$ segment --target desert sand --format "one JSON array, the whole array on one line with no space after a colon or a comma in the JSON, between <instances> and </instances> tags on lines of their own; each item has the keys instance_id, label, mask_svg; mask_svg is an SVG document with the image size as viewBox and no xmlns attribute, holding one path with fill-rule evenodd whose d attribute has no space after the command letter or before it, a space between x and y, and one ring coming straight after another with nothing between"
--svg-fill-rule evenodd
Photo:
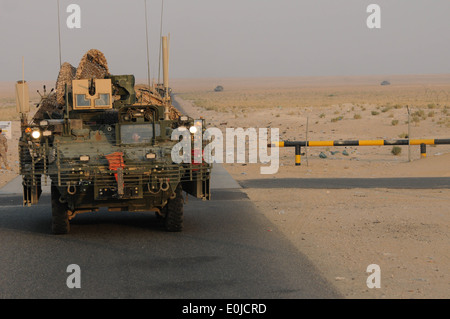
<instances>
[{"instance_id":1,"label":"desert sand","mask_svg":"<svg viewBox=\"0 0 450 319\"><path fill-rule=\"evenodd\" d=\"M316 189L270 188L262 189L242 188L260 211L267 219L267 236L274 232L281 232L304 254L313 262L321 273L347 298L450 298L450 257L449 253L450 189L426 189L416 190L375 188L353 189ZM279 128L281 140L309 140L370 139L402 139L408 131L406 104L412 113L410 129L411 138L450 138L450 114L449 110L450 75L429 76L294 78L173 80L172 85L177 100L189 115L206 119L208 125L222 129L229 128ZM280 168L274 175L261 175L260 168L263 164L223 164L235 180L291 178L404 177L450 177L450 145L427 146L427 158L421 158L418 146L411 146L409 156L407 146L401 146L401 153L395 156L391 152L393 146L341 147L311 147L303 149L302 166L295 166L294 148L280 148ZM18 175L17 141L19 134L19 123L15 119L8 158L12 171L0 170L0 187ZM371 264L378 264L381 270L381 288L368 289L366 267ZM4 109L11 108L13 93L6 84L1 84L0 89ZM380 87L380 81L390 79L392 86ZM224 85L224 92L214 92L215 85Z\"/></svg>"},{"instance_id":2,"label":"desert sand","mask_svg":"<svg viewBox=\"0 0 450 319\"><path fill-rule=\"evenodd\" d=\"M314 189L272 188L268 185L263 189L244 188L243 190L270 222L267 226L267 236L272 232L282 232L303 254L307 255L325 277L347 298L448 298L450 290L450 257L449 253L450 189L414 190L378 188L350 189ZM180 96L192 101L177 99L189 114L205 118L211 126L218 127L225 133L225 128L279 128L281 140L305 140L307 122L308 126L308 140L400 139L408 132L408 113L402 98L390 103L384 99L378 103L375 95L367 99L372 103L352 103L352 97L340 103L320 106L321 97L311 98L311 92L355 92L360 95L360 88L370 93L380 91L378 79L369 77L359 80L355 78L347 79L327 78L324 82L290 79L239 81L210 79L195 88L194 82L179 82ZM310 178L450 177L450 145L427 146L427 158L421 158L419 146L411 146L409 157L408 146L401 146L401 153L395 157L391 152L393 146L341 147L311 147L303 151L302 166L295 166L294 148L280 148L280 168L274 175L261 175L260 168L264 164L222 164L237 181L256 179ZM409 105L411 113L426 115L410 122L411 138L450 138L449 118L444 100L439 107L435 97L414 93L426 86L432 88L428 91L441 91L441 98L450 87L449 77L441 76L431 77L397 77L399 84L388 90L399 92L408 101L415 99L419 106ZM301 102L285 101L286 106L276 103L271 107L258 107L248 101L253 97L264 102L264 91L271 99L278 91L290 94L296 89L295 83L306 91L311 103L318 106L295 106ZM381 271L381 288L368 288L366 282L369 275L366 271L370 264L379 264ZM224 92L213 92L213 88L219 84L224 86ZM248 100L242 99L244 87ZM207 100L218 107L208 107ZM220 108L221 104L237 106ZM319 157L322 152L327 158ZM299 92L297 99L303 98Z\"/></svg>"}]
</instances>

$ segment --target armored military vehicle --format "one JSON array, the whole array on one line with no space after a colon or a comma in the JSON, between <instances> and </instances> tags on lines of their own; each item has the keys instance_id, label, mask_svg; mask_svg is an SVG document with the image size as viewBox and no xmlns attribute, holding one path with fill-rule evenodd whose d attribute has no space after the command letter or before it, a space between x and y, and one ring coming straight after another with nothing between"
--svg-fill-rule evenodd
<instances>
[{"instance_id":1,"label":"armored military vehicle","mask_svg":"<svg viewBox=\"0 0 450 319\"><path fill-rule=\"evenodd\" d=\"M89 50L77 70L65 64L61 69L55 91L48 94L44 91L38 110L31 121L27 120L25 91L26 82L20 80L16 85L16 94L21 115L22 134L19 143L20 173L23 178L23 204L29 206L38 203L45 181L51 184L52 231L56 234L67 234L70 229L70 221L79 213L97 211L104 206L110 211L154 211L163 222L167 231L181 231L183 224L183 192L205 200L210 200L210 182L211 166L201 159L192 162L176 164L172 159L171 152L174 145L179 142L171 139L172 130L184 128L191 131L204 130L204 119L193 119L178 112L172 105L166 74L164 74L164 85L149 86L145 85L137 86L133 75L111 75L101 54L96 50ZM195 137L191 133L191 142L193 146Z\"/></svg>"}]
</instances>

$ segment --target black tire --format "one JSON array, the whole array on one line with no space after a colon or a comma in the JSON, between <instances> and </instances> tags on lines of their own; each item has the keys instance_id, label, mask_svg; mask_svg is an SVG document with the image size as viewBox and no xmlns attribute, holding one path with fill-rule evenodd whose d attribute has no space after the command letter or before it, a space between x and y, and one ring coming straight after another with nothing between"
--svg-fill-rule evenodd
<instances>
[{"instance_id":1,"label":"black tire","mask_svg":"<svg viewBox=\"0 0 450 319\"><path fill-rule=\"evenodd\" d=\"M57 235L69 233L70 229L70 225L68 215L68 209L67 204L60 202L60 193L57 187L52 185L51 188L51 192L52 214L52 232Z\"/></svg>"},{"instance_id":2,"label":"black tire","mask_svg":"<svg viewBox=\"0 0 450 319\"><path fill-rule=\"evenodd\" d=\"M183 227L183 218L184 210L183 208L184 200L182 196L182 188L180 183L175 191L176 197L172 199L169 199L166 208L166 212L164 220L165 229L170 232L178 232L182 231Z\"/></svg>"}]
</instances>

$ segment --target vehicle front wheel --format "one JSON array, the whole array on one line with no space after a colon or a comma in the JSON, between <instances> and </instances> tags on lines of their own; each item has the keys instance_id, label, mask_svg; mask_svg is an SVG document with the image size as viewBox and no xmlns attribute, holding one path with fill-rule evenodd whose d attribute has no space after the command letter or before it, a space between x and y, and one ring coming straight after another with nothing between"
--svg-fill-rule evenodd
<instances>
[{"instance_id":1,"label":"vehicle front wheel","mask_svg":"<svg viewBox=\"0 0 450 319\"><path fill-rule=\"evenodd\" d=\"M183 220L184 210L183 208L184 200L182 196L182 188L180 183L175 192L176 196L172 199L169 199L166 207L166 213L164 218L165 230L172 232L178 232L182 231L183 227Z\"/></svg>"}]
</instances>

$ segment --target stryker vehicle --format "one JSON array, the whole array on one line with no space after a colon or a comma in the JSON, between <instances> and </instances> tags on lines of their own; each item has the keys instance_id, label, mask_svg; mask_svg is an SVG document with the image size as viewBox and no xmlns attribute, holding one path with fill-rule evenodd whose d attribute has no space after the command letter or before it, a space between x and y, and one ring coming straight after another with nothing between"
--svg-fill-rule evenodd
<instances>
[{"instance_id":1,"label":"stryker vehicle","mask_svg":"<svg viewBox=\"0 0 450 319\"><path fill-rule=\"evenodd\" d=\"M173 129L205 130L204 119L196 120L183 115L170 116L171 101L165 73L165 86L159 85L154 87L154 96L159 97L161 103L145 103L143 98L137 100L134 75L111 75L107 72L103 78L80 78L66 81L62 95L64 103L50 112L46 111L39 120L27 121L27 83L19 80L16 86L16 96L21 118L22 135L19 142L20 173L23 178L23 204L27 206L37 204L42 192L42 187L49 177L51 181L52 231L56 235L70 232L70 221L79 213L97 211L102 207L107 207L109 211L154 211L163 222L167 231L181 231L183 224L183 191L197 198L210 200L210 175L212 166L201 159L191 163L174 163L171 156L172 147L179 141L170 140ZM52 97L44 92L40 107ZM193 146L195 136L191 133L191 142Z\"/></svg>"}]
</instances>

